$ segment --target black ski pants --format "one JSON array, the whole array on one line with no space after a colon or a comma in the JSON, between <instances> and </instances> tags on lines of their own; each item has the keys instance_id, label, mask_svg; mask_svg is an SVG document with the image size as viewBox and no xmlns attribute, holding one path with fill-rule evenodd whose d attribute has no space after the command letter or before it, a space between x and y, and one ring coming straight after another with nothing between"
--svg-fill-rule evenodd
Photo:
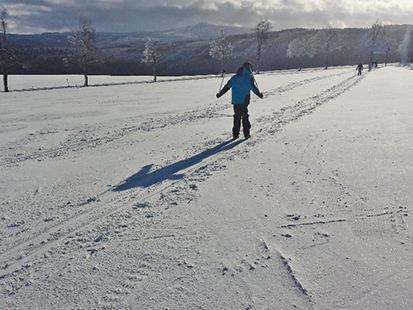
<instances>
[{"instance_id":1,"label":"black ski pants","mask_svg":"<svg viewBox=\"0 0 413 310\"><path fill-rule=\"evenodd\" d=\"M233 104L234 114L233 131L233 135L234 137L238 137L240 132L241 124L242 121L242 124L244 136L249 136L250 132L251 125L249 121L248 106L249 102L245 102L242 104Z\"/></svg>"}]
</instances>

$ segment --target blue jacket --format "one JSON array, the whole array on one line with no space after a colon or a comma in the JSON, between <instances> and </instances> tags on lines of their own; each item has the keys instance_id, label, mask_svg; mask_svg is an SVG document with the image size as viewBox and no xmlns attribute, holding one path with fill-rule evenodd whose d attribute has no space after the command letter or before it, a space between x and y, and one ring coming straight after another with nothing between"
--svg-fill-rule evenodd
<instances>
[{"instance_id":1,"label":"blue jacket","mask_svg":"<svg viewBox=\"0 0 413 310\"><path fill-rule=\"evenodd\" d=\"M226 93L230 89L232 89L232 104L238 104L249 103L250 97L250 91L253 91L257 96L261 96L255 81L253 74L249 72L246 68L242 67L238 69L237 74L232 77L224 87L217 95L219 97Z\"/></svg>"}]
</instances>

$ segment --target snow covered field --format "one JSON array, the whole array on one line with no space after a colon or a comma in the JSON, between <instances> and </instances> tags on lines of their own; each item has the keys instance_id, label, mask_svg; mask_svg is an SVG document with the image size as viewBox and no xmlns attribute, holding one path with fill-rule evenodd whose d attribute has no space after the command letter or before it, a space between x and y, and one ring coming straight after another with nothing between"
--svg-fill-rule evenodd
<instances>
[{"instance_id":1,"label":"snow covered field","mask_svg":"<svg viewBox=\"0 0 413 310\"><path fill-rule=\"evenodd\" d=\"M381 309L413 309L412 185L413 181L413 70L391 66L355 75L355 66L322 70L270 72L257 75L257 81L265 97L261 100L254 96L249 110L252 124L252 139L231 141L232 111L229 93L217 100L215 96L222 79L209 77L150 83L127 84L146 80L104 77L98 81L91 77L89 83L103 86L85 88L67 87L66 82L82 85L83 77L43 77L42 81L22 76L10 78L10 90L44 88L37 91L15 91L0 94L0 309Z\"/></svg>"}]
</instances>

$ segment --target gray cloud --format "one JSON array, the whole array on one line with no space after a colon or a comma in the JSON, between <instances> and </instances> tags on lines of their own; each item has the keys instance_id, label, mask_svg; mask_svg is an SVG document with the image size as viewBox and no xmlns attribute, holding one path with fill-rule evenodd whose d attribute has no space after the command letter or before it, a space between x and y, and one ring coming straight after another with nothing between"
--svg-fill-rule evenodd
<instances>
[{"instance_id":1,"label":"gray cloud","mask_svg":"<svg viewBox=\"0 0 413 310\"><path fill-rule=\"evenodd\" d=\"M336 27L368 27L378 19L382 20L384 24L389 23L397 24L408 23L413 23L413 6L404 0L395 0L381 1L367 0L362 2L354 0L315 0L311 2L300 0L264 0L260 2L248 0L217 0L213 1L201 0L144 0L39 0L3 0L3 6L7 8L8 12L9 31L15 33L33 33L74 30L77 26L80 15L90 18L97 31L122 32L129 32L151 30L163 30L190 25L205 21L213 24L232 25L251 27L264 15L271 21L274 30L302 27L307 28L320 28L330 24Z\"/></svg>"}]
</instances>

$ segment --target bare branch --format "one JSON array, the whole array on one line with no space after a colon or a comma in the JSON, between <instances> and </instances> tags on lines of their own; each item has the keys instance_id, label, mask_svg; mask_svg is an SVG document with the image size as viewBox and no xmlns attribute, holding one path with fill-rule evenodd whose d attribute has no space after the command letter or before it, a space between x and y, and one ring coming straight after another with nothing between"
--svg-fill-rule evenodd
<instances>
[{"instance_id":1,"label":"bare branch","mask_svg":"<svg viewBox=\"0 0 413 310\"><path fill-rule=\"evenodd\" d=\"M257 75L259 72L259 68L261 57L261 52L263 47L266 43L268 39L269 32L272 27L271 23L270 23L266 17L262 17L260 21L258 21L254 29L257 41Z\"/></svg>"}]
</instances>

